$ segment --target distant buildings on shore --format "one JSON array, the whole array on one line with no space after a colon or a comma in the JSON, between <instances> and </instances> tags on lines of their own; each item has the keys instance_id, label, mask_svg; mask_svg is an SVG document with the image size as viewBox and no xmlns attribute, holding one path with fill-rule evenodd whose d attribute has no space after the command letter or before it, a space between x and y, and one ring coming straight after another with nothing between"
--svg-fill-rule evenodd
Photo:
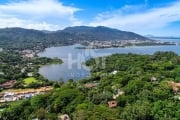
<instances>
[{"instance_id":1,"label":"distant buildings on shore","mask_svg":"<svg viewBox=\"0 0 180 120\"><path fill-rule=\"evenodd\" d=\"M0 93L0 103L11 102L20 100L25 99L29 99L34 96L38 95L43 94L53 89L52 87L42 87L38 89L27 89L16 91L7 91L3 93Z\"/></svg>"},{"instance_id":2,"label":"distant buildings on shore","mask_svg":"<svg viewBox=\"0 0 180 120\"><path fill-rule=\"evenodd\" d=\"M88 41L84 40L86 41L82 41L79 43L85 45L85 47L80 47L80 49L93 49L104 48L119 47L134 46L143 46L158 45L176 45L176 43L172 42L159 41L155 40L123 40L107 41Z\"/></svg>"}]
</instances>

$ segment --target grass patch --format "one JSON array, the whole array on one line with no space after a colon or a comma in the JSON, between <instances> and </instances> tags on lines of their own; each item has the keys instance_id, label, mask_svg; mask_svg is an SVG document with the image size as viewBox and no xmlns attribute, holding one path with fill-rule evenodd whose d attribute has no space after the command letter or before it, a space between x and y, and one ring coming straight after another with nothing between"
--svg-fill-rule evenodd
<instances>
[{"instance_id":1,"label":"grass patch","mask_svg":"<svg viewBox=\"0 0 180 120\"><path fill-rule=\"evenodd\" d=\"M32 84L30 83L35 83L39 82L35 79L37 78L31 77L24 79L24 83L27 85Z\"/></svg>"}]
</instances>

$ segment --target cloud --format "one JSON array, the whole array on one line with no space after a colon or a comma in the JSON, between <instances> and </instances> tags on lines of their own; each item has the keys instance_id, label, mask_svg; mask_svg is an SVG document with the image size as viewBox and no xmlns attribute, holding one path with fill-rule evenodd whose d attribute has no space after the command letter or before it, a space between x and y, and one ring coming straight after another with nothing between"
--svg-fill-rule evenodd
<instances>
[{"instance_id":1,"label":"cloud","mask_svg":"<svg viewBox=\"0 0 180 120\"><path fill-rule=\"evenodd\" d=\"M0 28L9 27L20 27L30 29L45 30L55 30L59 29L59 26L57 25L51 24L44 22L37 22L26 20L24 20L16 18L12 18L4 19L0 18Z\"/></svg>"},{"instance_id":2,"label":"cloud","mask_svg":"<svg viewBox=\"0 0 180 120\"><path fill-rule=\"evenodd\" d=\"M51 30L61 29L67 26L76 25L82 24L81 23L81 21L76 18L75 18L74 14L80 10L81 9L70 6L66 6L57 0L18 0L20 1L5 3L7 4L1 4L0 7L0 26L1 28L6 27L17 27L30 28L42 30L42 29Z\"/></svg>"},{"instance_id":3,"label":"cloud","mask_svg":"<svg viewBox=\"0 0 180 120\"><path fill-rule=\"evenodd\" d=\"M126 6L114 11L106 12L102 13L97 15L94 21L92 21L89 25L95 26L99 26L100 25L112 27L124 30L128 30L137 32L142 33L159 29L162 29L169 25L169 24L173 22L180 21L180 2L176 2L167 6L158 8L145 9L141 6L139 7L144 9L139 9L138 13L137 10L137 6L128 6L128 10L127 8L126 10L127 6ZM133 9L137 12L126 12L129 10L133 10Z\"/></svg>"}]
</instances>

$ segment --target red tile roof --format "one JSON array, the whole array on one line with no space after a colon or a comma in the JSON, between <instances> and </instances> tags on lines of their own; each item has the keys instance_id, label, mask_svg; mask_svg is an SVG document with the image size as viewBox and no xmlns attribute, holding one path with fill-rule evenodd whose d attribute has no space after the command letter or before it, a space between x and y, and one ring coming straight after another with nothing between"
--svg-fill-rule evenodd
<instances>
[{"instance_id":1,"label":"red tile roof","mask_svg":"<svg viewBox=\"0 0 180 120\"><path fill-rule=\"evenodd\" d=\"M96 87L97 86L91 83L87 83L83 85L85 86L83 87L90 88Z\"/></svg>"},{"instance_id":2,"label":"red tile roof","mask_svg":"<svg viewBox=\"0 0 180 120\"><path fill-rule=\"evenodd\" d=\"M117 102L113 100L112 101L108 101L108 104L110 108L113 108L117 106Z\"/></svg>"},{"instance_id":3,"label":"red tile roof","mask_svg":"<svg viewBox=\"0 0 180 120\"><path fill-rule=\"evenodd\" d=\"M175 93L177 93L179 91L180 87L180 83L172 82L174 81L169 81L168 84L169 82L169 86L170 84L172 88Z\"/></svg>"},{"instance_id":4,"label":"red tile roof","mask_svg":"<svg viewBox=\"0 0 180 120\"><path fill-rule=\"evenodd\" d=\"M11 80L9 81L8 81L2 84L0 84L0 87L7 89L12 88L16 82L16 80Z\"/></svg>"}]
</instances>

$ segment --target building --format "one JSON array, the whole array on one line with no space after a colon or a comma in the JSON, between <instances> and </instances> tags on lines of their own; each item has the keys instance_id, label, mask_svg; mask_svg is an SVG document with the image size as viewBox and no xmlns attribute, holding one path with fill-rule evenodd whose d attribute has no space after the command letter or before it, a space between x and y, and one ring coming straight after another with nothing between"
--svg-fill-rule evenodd
<instances>
[{"instance_id":1,"label":"building","mask_svg":"<svg viewBox=\"0 0 180 120\"><path fill-rule=\"evenodd\" d=\"M4 94L4 100L8 102L15 101L16 100L14 96L14 93L10 92L8 92Z\"/></svg>"},{"instance_id":2,"label":"building","mask_svg":"<svg viewBox=\"0 0 180 120\"><path fill-rule=\"evenodd\" d=\"M120 96L124 94L124 91L120 89L118 89L117 92L117 94L113 94L113 99L115 99Z\"/></svg>"},{"instance_id":3,"label":"building","mask_svg":"<svg viewBox=\"0 0 180 120\"><path fill-rule=\"evenodd\" d=\"M114 71L109 74L112 74L114 75L117 74L118 71L114 70Z\"/></svg>"},{"instance_id":4,"label":"building","mask_svg":"<svg viewBox=\"0 0 180 120\"><path fill-rule=\"evenodd\" d=\"M117 106L117 102L114 100L110 101L108 101L109 108L113 108Z\"/></svg>"},{"instance_id":5,"label":"building","mask_svg":"<svg viewBox=\"0 0 180 120\"><path fill-rule=\"evenodd\" d=\"M66 114L60 116L61 120L71 120L69 116Z\"/></svg>"},{"instance_id":6,"label":"building","mask_svg":"<svg viewBox=\"0 0 180 120\"><path fill-rule=\"evenodd\" d=\"M175 94L177 94L180 88L180 83L172 82L174 81L169 81L168 83L172 88Z\"/></svg>"},{"instance_id":7,"label":"building","mask_svg":"<svg viewBox=\"0 0 180 120\"><path fill-rule=\"evenodd\" d=\"M87 88L92 88L96 87L96 85L92 83L88 83L84 84L84 87Z\"/></svg>"},{"instance_id":8,"label":"building","mask_svg":"<svg viewBox=\"0 0 180 120\"><path fill-rule=\"evenodd\" d=\"M14 90L14 92L10 92L0 93L0 103L8 102L17 101L23 99L30 99L34 96L42 94L44 94L44 93L49 91L53 89L54 88L50 87L46 86L48 87L42 87L38 89L32 89L19 91L15 92Z\"/></svg>"},{"instance_id":9,"label":"building","mask_svg":"<svg viewBox=\"0 0 180 120\"><path fill-rule=\"evenodd\" d=\"M152 78L151 76L151 82L154 83L158 83L158 82L157 78L153 76Z\"/></svg>"},{"instance_id":10,"label":"building","mask_svg":"<svg viewBox=\"0 0 180 120\"><path fill-rule=\"evenodd\" d=\"M0 87L5 89L9 89L13 87L17 81L15 80L12 80L8 81L2 84L0 84Z\"/></svg>"}]
</instances>

